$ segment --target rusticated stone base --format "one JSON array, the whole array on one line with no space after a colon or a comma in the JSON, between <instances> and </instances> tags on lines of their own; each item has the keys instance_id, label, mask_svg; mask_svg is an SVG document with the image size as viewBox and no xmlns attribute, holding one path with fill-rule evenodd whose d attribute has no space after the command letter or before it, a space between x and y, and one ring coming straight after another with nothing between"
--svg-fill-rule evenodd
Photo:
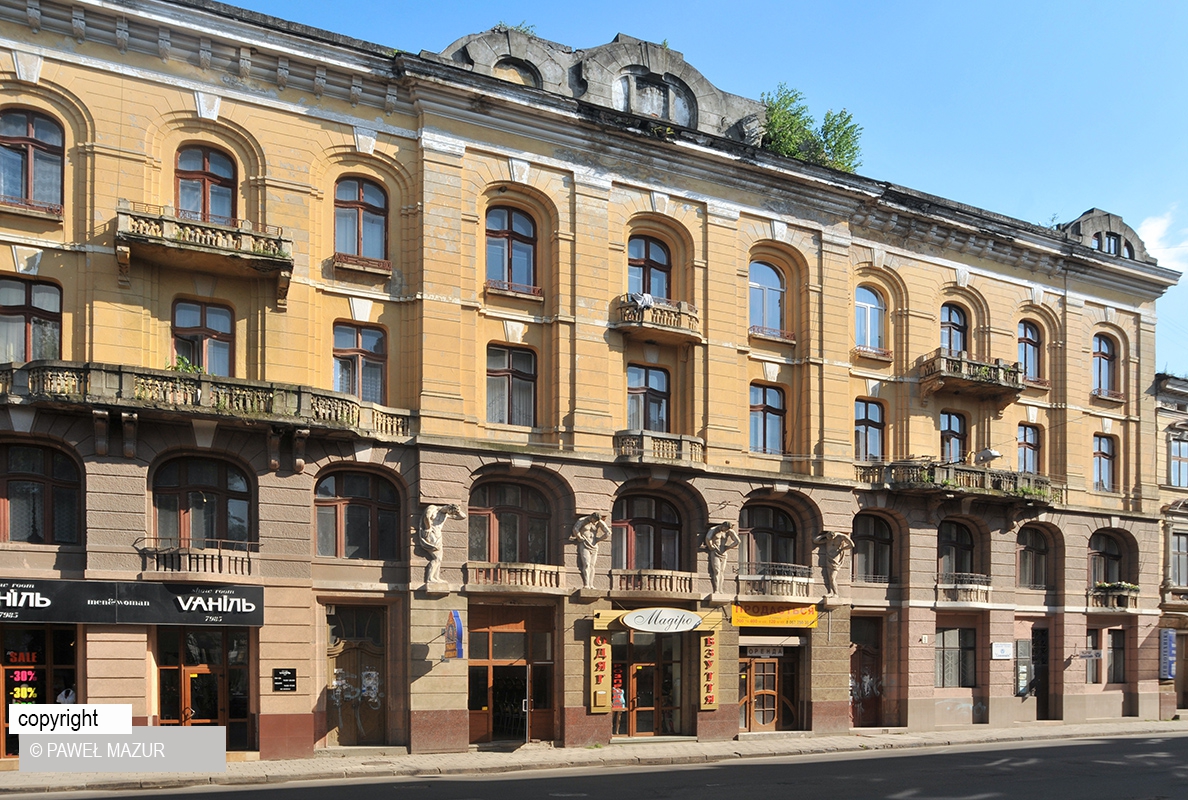
<instances>
[{"instance_id":1,"label":"rusticated stone base","mask_svg":"<svg viewBox=\"0 0 1188 800\"><path fill-rule=\"evenodd\" d=\"M314 715L310 713L299 713L295 714L261 714L258 719L259 752L261 760L271 760L309 758L314 756Z\"/></svg>"},{"instance_id":2,"label":"rusticated stone base","mask_svg":"<svg viewBox=\"0 0 1188 800\"><path fill-rule=\"evenodd\" d=\"M566 747L583 747L595 744L605 744L609 742L611 737L612 714L589 714L584 707L566 707L564 711L564 718L562 744Z\"/></svg>"},{"instance_id":3,"label":"rusticated stone base","mask_svg":"<svg viewBox=\"0 0 1188 800\"><path fill-rule=\"evenodd\" d=\"M815 701L812 705L812 732L817 733L848 733L851 727L851 709L849 700L843 701Z\"/></svg>"},{"instance_id":4,"label":"rusticated stone base","mask_svg":"<svg viewBox=\"0 0 1188 800\"><path fill-rule=\"evenodd\" d=\"M739 714L737 706L732 705L715 711L699 711L696 716L697 720L697 735L698 741L727 741L736 738L739 732Z\"/></svg>"},{"instance_id":5,"label":"rusticated stone base","mask_svg":"<svg viewBox=\"0 0 1188 800\"><path fill-rule=\"evenodd\" d=\"M469 712L464 709L411 711L410 716L409 753L432 753L465 752L469 750Z\"/></svg>"}]
</instances>

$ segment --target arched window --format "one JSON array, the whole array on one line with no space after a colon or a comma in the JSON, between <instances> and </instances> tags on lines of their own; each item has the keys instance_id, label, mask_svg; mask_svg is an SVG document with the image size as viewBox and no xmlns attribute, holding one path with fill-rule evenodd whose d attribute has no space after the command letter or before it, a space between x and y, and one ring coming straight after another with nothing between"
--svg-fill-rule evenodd
<instances>
[{"instance_id":1,"label":"arched window","mask_svg":"<svg viewBox=\"0 0 1188 800\"><path fill-rule=\"evenodd\" d=\"M1041 378L1041 336L1039 326L1032 322L1024 320L1018 324L1018 360L1024 379L1035 380Z\"/></svg>"},{"instance_id":2,"label":"arched window","mask_svg":"<svg viewBox=\"0 0 1188 800\"><path fill-rule=\"evenodd\" d=\"M1102 334L1096 334L1093 339L1093 361L1092 394L1100 396L1112 397L1117 395L1117 347L1111 338Z\"/></svg>"},{"instance_id":3,"label":"arched window","mask_svg":"<svg viewBox=\"0 0 1188 800\"><path fill-rule=\"evenodd\" d=\"M1133 245L1129 241L1125 241L1123 247L1123 256L1128 259L1135 259L1135 251Z\"/></svg>"},{"instance_id":4,"label":"arched window","mask_svg":"<svg viewBox=\"0 0 1188 800\"><path fill-rule=\"evenodd\" d=\"M855 296L855 347L881 351L885 348L885 317L886 305L880 293L866 286L858 286Z\"/></svg>"},{"instance_id":5,"label":"arched window","mask_svg":"<svg viewBox=\"0 0 1188 800\"><path fill-rule=\"evenodd\" d=\"M860 514L854 517L853 534L854 548L852 562L854 581L870 583L889 583L891 579L891 559L892 535L890 527L886 521L880 517L869 514Z\"/></svg>"},{"instance_id":6,"label":"arched window","mask_svg":"<svg viewBox=\"0 0 1188 800\"><path fill-rule=\"evenodd\" d=\"M487 286L491 288L537 295L541 293L537 285L536 262L537 238L535 221L526 213L510 207L494 207L488 210L486 218L486 264Z\"/></svg>"},{"instance_id":7,"label":"arched window","mask_svg":"<svg viewBox=\"0 0 1188 800\"><path fill-rule=\"evenodd\" d=\"M614 569L642 570L647 569L679 570L681 562L680 543L682 522L675 508L665 500L647 496L629 496L617 500L613 508L612 565Z\"/></svg>"},{"instance_id":8,"label":"arched window","mask_svg":"<svg viewBox=\"0 0 1188 800\"><path fill-rule=\"evenodd\" d=\"M336 253L378 260L387 259L387 223L388 205L387 194L378 183L360 178L343 178L337 182L335 192L335 249Z\"/></svg>"},{"instance_id":9,"label":"arched window","mask_svg":"<svg viewBox=\"0 0 1188 800\"><path fill-rule=\"evenodd\" d=\"M781 337L785 337L785 310L784 306L785 290L783 278L779 271L769 264L757 261L750 264L749 281L750 303L750 332L754 334Z\"/></svg>"},{"instance_id":10,"label":"arched window","mask_svg":"<svg viewBox=\"0 0 1188 800\"><path fill-rule=\"evenodd\" d=\"M1113 536L1105 533L1095 533L1089 539L1089 583L1091 587L1104 583L1116 583L1122 581L1122 552L1118 542Z\"/></svg>"},{"instance_id":11,"label":"arched window","mask_svg":"<svg viewBox=\"0 0 1188 800\"><path fill-rule=\"evenodd\" d=\"M740 564L740 574L782 576L807 576L808 568L791 569L797 565L796 529L791 517L779 508L762 505L748 505L740 511L739 526L745 548L742 553L750 563L749 567Z\"/></svg>"},{"instance_id":12,"label":"arched window","mask_svg":"<svg viewBox=\"0 0 1188 800\"><path fill-rule=\"evenodd\" d=\"M237 467L222 460L198 457L183 457L170 460L158 467L153 478L153 501L156 517L156 532L159 545L163 547L245 549L255 540L253 520L250 513L252 494L248 477Z\"/></svg>"},{"instance_id":13,"label":"arched window","mask_svg":"<svg viewBox=\"0 0 1188 800\"><path fill-rule=\"evenodd\" d=\"M380 476L364 472L334 472L320 479L316 485L314 502L317 522L317 555L343 558L396 560L400 558L399 542L401 529L399 499L395 485Z\"/></svg>"},{"instance_id":14,"label":"arched window","mask_svg":"<svg viewBox=\"0 0 1188 800\"><path fill-rule=\"evenodd\" d=\"M60 451L40 446L16 444L0 445L0 480L5 513L0 516L0 541L40 544L81 544L81 483L79 469L73 460Z\"/></svg>"},{"instance_id":15,"label":"arched window","mask_svg":"<svg viewBox=\"0 0 1188 800\"><path fill-rule=\"evenodd\" d=\"M1037 426L1026 424L1019 424L1017 431L1017 468L1019 472L1034 473L1038 474L1042 472L1041 455L1040 430Z\"/></svg>"},{"instance_id":16,"label":"arched window","mask_svg":"<svg viewBox=\"0 0 1188 800\"><path fill-rule=\"evenodd\" d=\"M643 236L634 236L629 239L628 248L628 292L634 294L649 294L659 301L667 301L671 295L671 261L668 249L663 243L651 237Z\"/></svg>"},{"instance_id":17,"label":"arched window","mask_svg":"<svg viewBox=\"0 0 1188 800\"><path fill-rule=\"evenodd\" d=\"M941 581L946 582L945 576L968 575L974 573L974 546L972 534L967 527L959 523L946 521L941 523L938 534L938 573L942 576Z\"/></svg>"},{"instance_id":18,"label":"arched window","mask_svg":"<svg viewBox=\"0 0 1188 800\"><path fill-rule=\"evenodd\" d=\"M940 457L942 462L954 464L963 463L967 450L967 439L966 422L963 415L955 412L942 411L940 417L941 450Z\"/></svg>"},{"instance_id":19,"label":"arched window","mask_svg":"<svg viewBox=\"0 0 1188 800\"><path fill-rule=\"evenodd\" d=\"M63 129L55 120L36 112L9 108L0 114L0 202L58 214L62 213L64 146Z\"/></svg>"},{"instance_id":20,"label":"arched window","mask_svg":"<svg viewBox=\"0 0 1188 800\"><path fill-rule=\"evenodd\" d=\"M1049 548L1046 536L1039 529L1032 527L1023 527L1017 536L1017 584L1018 588L1044 589L1048 588L1048 573L1047 568Z\"/></svg>"},{"instance_id":21,"label":"arched window","mask_svg":"<svg viewBox=\"0 0 1188 800\"><path fill-rule=\"evenodd\" d=\"M1101 233L1095 233L1092 237L1090 245L1091 249L1096 250L1100 250L1102 246L1102 237Z\"/></svg>"},{"instance_id":22,"label":"arched window","mask_svg":"<svg viewBox=\"0 0 1188 800\"><path fill-rule=\"evenodd\" d=\"M550 546L549 537L550 515L548 504L542 494L531 487L510 483L492 483L476 487L470 496L468 560L480 562L494 562L547 564L550 560Z\"/></svg>"},{"instance_id":23,"label":"arched window","mask_svg":"<svg viewBox=\"0 0 1188 800\"><path fill-rule=\"evenodd\" d=\"M61 358L61 289L53 284L2 278L0 282L0 363L6 363Z\"/></svg>"},{"instance_id":24,"label":"arched window","mask_svg":"<svg viewBox=\"0 0 1188 800\"><path fill-rule=\"evenodd\" d=\"M956 353L966 351L968 343L968 325L966 313L961 307L947 302L941 308L941 348Z\"/></svg>"},{"instance_id":25,"label":"arched window","mask_svg":"<svg viewBox=\"0 0 1188 800\"><path fill-rule=\"evenodd\" d=\"M858 398L855 402L855 459L863 461L881 461L884 457L884 415L882 403Z\"/></svg>"},{"instance_id":26,"label":"arched window","mask_svg":"<svg viewBox=\"0 0 1188 800\"><path fill-rule=\"evenodd\" d=\"M783 442L785 414L784 395L780 388L756 384L750 384L750 448L752 452L772 454L780 454L784 452Z\"/></svg>"},{"instance_id":27,"label":"arched window","mask_svg":"<svg viewBox=\"0 0 1188 800\"><path fill-rule=\"evenodd\" d=\"M175 355L179 367L195 367L215 376L229 376L233 374L234 354L233 350L234 340L233 315L229 308L207 303L180 301L174 305L173 324L173 338Z\"/></svg>"},{"instance_id":28,"label":"arched window","mask_svg":"<svg viewBox=\"0 0 1188 800\"><path fill-rule=\"evenodd\" d=\"M176 171L177 191L177 214L179 218L225 225L235 224L236 208L236 179L234 162L229 156L217 150L203 146L192 146L178 150Z\"/></svg>"}]
</instances>

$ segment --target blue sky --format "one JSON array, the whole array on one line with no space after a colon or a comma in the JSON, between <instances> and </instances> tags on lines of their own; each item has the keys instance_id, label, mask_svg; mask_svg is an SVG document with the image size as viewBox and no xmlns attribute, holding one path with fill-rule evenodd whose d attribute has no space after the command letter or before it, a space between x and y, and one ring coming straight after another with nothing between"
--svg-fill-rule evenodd
<instances>
[{"instance_id":1,"label":"blue sky","mask_svg":"<svg viewBox=\"0 0 1188 800\"><path fill-rule=\"evenodd\" d=\"M459 37L504 22L533 24L537 35L578 48L609 42L618 31L652 41L666 41L721 89L754 98L783 82L802 91L815 115L845 106L864 128L861 175L886 180L1032 222L1069 221L1093 206L1118 214L1136 228L1161 265L1188 271L1188 64L1183 53L1188 36L1188 3L1180 2L910 2L649 3L609 1L596 4L559 2L379 2L372 0L238 0L243 7L404 50L440 50ZM1160 300L1156 368L1188 376L1188 285L1181 284Z\"/></svg>"}]
</instances>

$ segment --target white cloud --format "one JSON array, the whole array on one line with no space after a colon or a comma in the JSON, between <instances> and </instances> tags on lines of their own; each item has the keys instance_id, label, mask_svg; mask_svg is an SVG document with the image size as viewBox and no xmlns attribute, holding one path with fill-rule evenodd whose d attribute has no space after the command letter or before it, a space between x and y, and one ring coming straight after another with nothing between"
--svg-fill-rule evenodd
<instances>
[{"instance_id":1,"label":"white cloud","mask_svg":"<svg viewBox=\"0 0 1188 800\"><path fill-rule=\"evenodd\" d=\"M1188 271L1188 228L1176 224L1177 207L1173 205L1167 212L1162 215L1145 219L1139 224L1137 231L1146 246L1148 252L1159 260L1160 265L1181 271Z\"/></svg>"}]
</instances>

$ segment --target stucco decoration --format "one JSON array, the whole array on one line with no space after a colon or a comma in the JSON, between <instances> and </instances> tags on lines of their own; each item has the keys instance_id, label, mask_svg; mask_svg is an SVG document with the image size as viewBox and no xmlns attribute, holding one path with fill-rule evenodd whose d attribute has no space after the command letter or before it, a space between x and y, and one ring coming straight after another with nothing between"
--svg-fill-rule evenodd
<instances>
[{"instance_id":1,"label":"stucco decoration","mask_svg":"<svg viewBox=\"0 0 1188 800\"><path fill-rule=\"evenodd\" d=\"M741 540L733 522L727 521L710 527L706 532L703 539L702 547L708 554L708 563L713 594L719 594L722 590L727 565L729 551L737 547Z\"/></svg>"},{"instance_id":2,"label":"stucco decoration","mask_svg":"<svg viewBox=\"0 0 1188 800\"><path fill-rule=\"evenodd\" d=\"M419 526L412 531L415 545L419 546L427 560L425 571L425 581L426 585L442 583L440 574L443 546L442 528L448 519L461 520L466 519L466 514L457 504L439 505L430 504L425 506Z\"/></svg>"},{"instance_id":3,"label":"stucco decoration","mask_svg":"<svg viewBox=\"0 0 1188 800\"><path fill-rule=\"evenodd\" d=\"M1106 244L1100 237L1095 248L1094 243L1094 236L1102 237L1106 234L1114 234L1118 236L1123 247L1128 244L1133 250L1133 260L1156 264L1157 260L1147 252L1145 245L1135 230L1124 222L1120 216L1092 207L1074 220L1057 226L1070 241L1078 242L1084 246L1100 250ZM1120 257L1128 257L1124 249L1120 249L1117 254L1105 254Z\"/></svg>"},{"instance_id":4,"label":"stucco decoration","mask_svg":"<svg viewBox=\"0 0 1188 800\"><path fill-rule=\"evenodd\" d=\"M577 543L577 553L579 570L581 574L584 589L592 589L600 542L611 539L611 530L607 522L609 515L604 512L595 512L578 519L569 540Z\"/></svg>"}]
</instances>

